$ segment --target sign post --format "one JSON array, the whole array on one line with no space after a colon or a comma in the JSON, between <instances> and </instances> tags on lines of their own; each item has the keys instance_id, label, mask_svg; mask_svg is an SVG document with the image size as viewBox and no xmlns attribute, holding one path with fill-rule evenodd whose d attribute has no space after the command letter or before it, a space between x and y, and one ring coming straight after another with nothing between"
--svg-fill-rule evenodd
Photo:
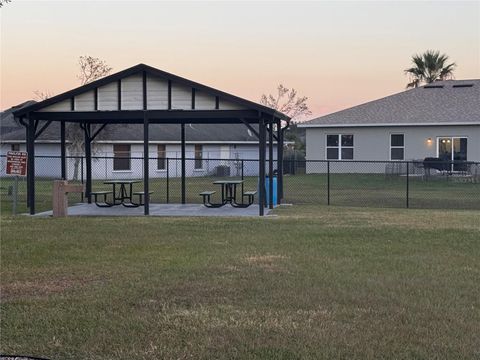
<instances>
[{"instance_id":1,"label":"sign post","mask_svg":"<svg viewBox=\"0 0 480 360\"><path fill-rule=\"evenodd\" d=\"M27 174L27 159L28 157L27 152L15 151L7 151L7 158L6 175L15 175L12 194L13 199L12 212L15 216L17 212L18 190L18 184L19 176L25 177Z\"/></svg>"}]
</instances>

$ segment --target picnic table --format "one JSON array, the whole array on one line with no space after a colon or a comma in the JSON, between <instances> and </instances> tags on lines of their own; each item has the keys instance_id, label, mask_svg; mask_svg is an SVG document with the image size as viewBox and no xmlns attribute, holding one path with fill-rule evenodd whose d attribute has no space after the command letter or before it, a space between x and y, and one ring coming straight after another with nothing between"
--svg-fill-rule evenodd
<instances>
[{"instance_id":1,"label":"picnic table","mask_svg":"<svg viewBox=\"0 0 480 360\"><path fill-rule=\"evenodd\" d=\"M228 204L226 203L235 204L236 202L236 195L237 185L240 185L245 181L241 180L218 180L213 182L213 184L221 186L222 202L223 205Z\"/></svg>"},{"instance_id":2,"label":"picnic table","mask_svg":"<svg viewBox=\"0 0 480 360\"><path fill-rule=\"evenodd\" d=\"M128 207L137 207L141 205L142 201L143 192L133 192L133 184L142 182L142 180L108 180L103 183L107 185L112 185L112 191L99 191L91 192L91 195L94 195L96 205L100 207L109 207L117 205L122 205ZM139 195L140 199L140 203L133 202L133 195ZM107 202L107 195L112 194L112 202ZM98 202L97 196L103 196L103 202ZM119 186L118 191L117 190L117 185Z\"/></svg>"},{"instance_id":3,"label":"picnic table","mask_svg":"<svg viewBox=\"0 0 480 360\"><path fill-rule=\"evenodd\" d=\"M243 188L242 186L241 202L237 202L237 186L243 184L245 180L218 180L213 182L214 185L220 185L221 189L221 203L211 203L211 196L217 191L205 191L200 193L201 197L203 195L204 205L208 207L220 207L225 205L229 203L234 207L246 207L250 206L253 202L256 191L243 192ZM248 196L248 203L244 203L243 198Z\"/></svg>"}]
</instances>

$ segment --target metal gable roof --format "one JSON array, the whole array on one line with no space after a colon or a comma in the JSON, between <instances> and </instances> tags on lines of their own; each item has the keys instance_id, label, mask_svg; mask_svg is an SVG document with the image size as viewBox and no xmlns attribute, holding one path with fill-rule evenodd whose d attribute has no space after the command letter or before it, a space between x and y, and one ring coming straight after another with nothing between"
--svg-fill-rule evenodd
<instances>
[{"instance_id":1,"label":"metal gable roof","mask_svg":"<svg viewBox=\"0 0 480 360\"><path fill-rule=\"evenodd\" d=\"M211 94L242 105L251 109L271 115L284 120L291 120L288 116L275 110L265 106L213 88L187 79L158 69L144 64L139 64L79 87L73 89L37 103L12 112L17 117L25 116L28 112L33 112L48 106L96 88L129 76L135 74L141 73L145 71L148 74L166 79L200 90L202 90Z\"/></svg>"}]
</instances>

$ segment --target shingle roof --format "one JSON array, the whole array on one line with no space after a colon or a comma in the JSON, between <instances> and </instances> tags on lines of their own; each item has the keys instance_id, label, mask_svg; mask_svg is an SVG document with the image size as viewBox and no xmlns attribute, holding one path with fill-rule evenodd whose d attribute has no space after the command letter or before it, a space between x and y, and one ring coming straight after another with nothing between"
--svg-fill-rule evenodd
<instances>
[{"instance_id":1,"label":"shingle roof","mask_svg":"<svg viewBox=\"0 0 480 360\"><path fill-rule=\"evenodd\" d=\"M242 124L203 124L199 125L186 125L186 140L189 142L193 141L198 142L220 143L229 142L229 143L258 142L257 137ZM143 142L143 127L140 125L119 125L108 125L99 135L96 141L111 142L109 141L136 142ZM159 125L151 124L149 131L150 141L159 142L180 142L180 126L173 124L165 124ZM40 136L37 141L42 142L60 142L60 127L58 123L52 123ZM21 142L25 141L25 131L24 126L17 126L14 131L2 133L1 142ZM66 136L68 141L68 130Z\"/></svg>"},{"instance_id":2,"label":"shingle roof","mask_svg":"<svg viewBox=\"0 0 480 360\"><path fill-rule=\"evenodd\" d=\"M480 124L480 79L473 80L453 80L439 81L417 88L409 90L323 116L311 120L299 125L300 127L359 126L381 126L439 124Z\"/></svg>"}]
</instances>

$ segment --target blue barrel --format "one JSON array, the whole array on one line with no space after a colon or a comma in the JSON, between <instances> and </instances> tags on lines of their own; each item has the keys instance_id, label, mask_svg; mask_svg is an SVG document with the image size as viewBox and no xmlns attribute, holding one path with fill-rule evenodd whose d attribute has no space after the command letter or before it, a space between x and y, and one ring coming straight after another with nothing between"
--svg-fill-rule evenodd
<instances>
[{"instance_id":1,"label":"blue barrel","mask_svg":"<svg viewBox=\"0 0 480 360\"><path fill-rule=\"evenodd\" d=\"M277 204L277 177L275 176L273 176L273 206L276 206ZM265 177L266 197L266 202L268 207L270 205L269 201L270 201L269 191L270 187L269 183L270 183L269 175Z\"/></svg>"}]
</instances>

